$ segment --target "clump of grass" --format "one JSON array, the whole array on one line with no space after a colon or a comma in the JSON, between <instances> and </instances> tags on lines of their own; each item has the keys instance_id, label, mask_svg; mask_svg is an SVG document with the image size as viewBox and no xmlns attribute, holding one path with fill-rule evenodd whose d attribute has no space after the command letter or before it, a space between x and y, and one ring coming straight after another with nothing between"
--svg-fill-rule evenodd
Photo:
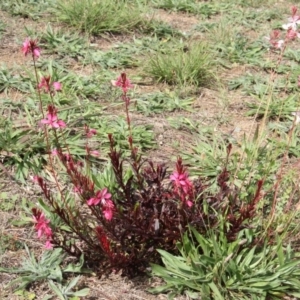
<instances>
[{"instance_id":1,"label":"clump of grass","mask_svg":"<svg viewBox=\"0 0 300 300\"><path fill-rule=\"evenodd\" d=\"M202 3L198 1L190 0L163 0L165 1L157 0L159 1L154 1L154 5L159 8L166 9L164 10L169 10L180 11L195 14L199 14L209 18L212 15L217 14L220 9L220 7L219 3Z\"/></svg>"},{"instance_id":2,"label":"clump of grass","mask_svg":"<svg viewBox=\"0 0 300 300\"><path fill-rule=\"evenodd\" d=\"M103 32L108 32L120 33L129 31L139 26L144 22L141 7L132 1L129 4L127 1L111 0L89 0L85 1L77 0L65 0L58 3L55 9L56 14L60 20L90 34L99 34Z\"/></svg>"},{"instance_id":3,"label":"clump of grass","mask_svg":"<svg viewBox=\"0 0 300 300\"><path fill-rule=\"evenodd\" d=\"M167 51L153 55L149 60L144 69L146 74L147 75L152 77L159 82L164 82L171 85L192 85L200 87L201 86L210 86L215 79L213 58L210 54L208 46L204 43L198 41L186 46L182 45L177 49L170 45L169 51Z\"/></svg>"}]
</instances>

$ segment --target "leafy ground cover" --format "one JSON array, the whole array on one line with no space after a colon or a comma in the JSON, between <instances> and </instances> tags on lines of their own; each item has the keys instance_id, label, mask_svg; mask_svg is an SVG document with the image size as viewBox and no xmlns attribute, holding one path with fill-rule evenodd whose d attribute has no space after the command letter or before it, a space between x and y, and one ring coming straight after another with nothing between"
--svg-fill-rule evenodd
<instances>
[{"instance_id":1,"label":"leafy ground cover","mask_svg":"<svg viewBox=\"0 0 300 300\"><path fill-rule=\"evenodd\" d=\"M0 2L0 99L1 103L0 130L0 299L158 299L300 299L299 244L299 59L299 34L297 28L300 18L295 3L256 0L204 1L177 0L83 1L74 0L52 1L13 0Z\"/></svg>"}]
</instances>

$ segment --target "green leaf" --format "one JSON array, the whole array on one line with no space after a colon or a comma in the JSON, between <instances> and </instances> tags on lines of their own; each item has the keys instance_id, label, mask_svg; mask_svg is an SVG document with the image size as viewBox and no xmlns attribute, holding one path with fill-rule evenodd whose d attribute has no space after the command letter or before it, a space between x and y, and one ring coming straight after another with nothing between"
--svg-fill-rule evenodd
<instances>
[{"instance_id":1,"label":"green leaf","mask_svg":"<svg viewBox=\"0 0 300 300\"><path fill-rule=\"evenodd\" d=\"M48 283L49 286L52 290L59 298L61 300L66 300L66 299L58 287L56 286L52 280L49 280Z\"/></svg>"},{"instance_id":2,"label":"green leaf","mask_svg":"<svg viewBox=\"0 0 300 300\"><path fill-rule=\"evenodd\" d=\"M219 290L215 284L216 283L210 282L212 283L208 283L209 287L210 287L214 294L214 299L219 300L224 300L224 299Z\"/></svg>"},{"instance_id":3,"label":"green leaf","mask_svg":"<svg viewBox=\"0 0 300 300\"><path fill-rule=\"evenodd\" d=\"M74 292L73 291L73 295L79 297L83 297L88 295L89 293L89 288L84 288L78 291Z\"/></svg>"},{"instance_id":4,"label":"green leaf","mask_svg":"<svg viewBox=\"0 0 300 300\"><path fill-rule=\"evenodd\" d=\"M73 286L74 288L78 282L78 281L80 278L80 276L76 276L78 277L73 278L68 284L66 287L66 290L72 290Z\"/></svg>"}]
</instances>

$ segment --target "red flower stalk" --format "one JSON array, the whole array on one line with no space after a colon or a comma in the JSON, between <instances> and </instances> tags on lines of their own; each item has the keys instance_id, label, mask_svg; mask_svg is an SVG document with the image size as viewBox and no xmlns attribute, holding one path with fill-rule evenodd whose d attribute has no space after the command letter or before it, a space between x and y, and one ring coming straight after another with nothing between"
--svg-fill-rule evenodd
<instances>
[{"instance_id":1,"label":"red flower stalk","mask_svg":"<svg viewBox=\"0 0 300 300\"><path fill-rule=\"evenodd\" d=\"M112 256L113 255L110 248L110 243L106 235L103 230L100 226L98 226L94 229L96 229L96 233L101 246L105 253L106 253L110 256Z\"/></svg>"}]
</instances>

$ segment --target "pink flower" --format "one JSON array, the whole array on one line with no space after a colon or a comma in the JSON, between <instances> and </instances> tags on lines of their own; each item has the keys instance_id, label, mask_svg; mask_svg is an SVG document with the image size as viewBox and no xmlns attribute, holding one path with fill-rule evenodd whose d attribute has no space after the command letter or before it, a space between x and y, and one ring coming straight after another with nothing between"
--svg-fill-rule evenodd
<instances>
[{"instance_id":1,"label":"pink flower","mask_svg":"<svg viewBox=\"0 0 300 300\"><path fill-rule=\"evenodd\" d=\"M93 205L97 205L100 203L102 206L102 211L104 215L105 219L109 220L110 221L112 219L113 215L114 208L114 204L111 199L111 194L109 193L108 192L107 188L102 189L104 190L98 191L97 192L95 196L96 197L90 198L87 202L87 203L89 206Z\"/></svg>"},{"instance_id":2,"label":"pink flower","mask_svg":"<svg viewBox=\"0 0 300 300\"><path fill-rule=\"evenodd\" d=\"M90 138L94 135L98 134L97 133L96 129L91 129L93 128L89 129L88 128L86 135L87 133L87 137Z\"/></svg>"},{"instance_id":3,"label":"pink flower","mask_svg":"<svg viewBox=\"0 0 300 300\"><path fill-rule=\"evenodd\" d=\"M181 187L186 194L192 186L192 185L189 179L188 178L188 174L186 172L181 174L177 173L179 172L174 171L172 175L170 176L170 180L173 181L176 186L177 187Z\"/></svg>"},{"instance_id":4,"label":"pink flower","mask_svg":"<svg viewBox=\"0 0 300 300\"><path fill-rule=\"evenodd\" d=\"M37 45L37 41L36 40L32 40L28 38L27 37L23 43L22 50L22 51L25 56L27 56L27 54L32 53L33 58L39 58L40 54L40 49Z\"/></svg>"},{"instance_id":5,"label":"pink flower","mask_svg":"<svg viewBox=\"0 0 300 300\"><path fill-rule=\"evenodd\" d=\"M50 220L47 220L45 217L44 213L43 213L39 210L35 208L32 209L33 215L33 221L35 224L35 229L37 232L38 238L43 238L41 237L45 236L47 240L45 245L46 249L51 249L53 248L53 244L51 243L52 239L52 235L53 235L51 227L48 225L50 222Z\"/></svg>"},{"instance_id":6,"label":"pink flower","mask_svg":"<svg viewBox=\"0 0 300 300\"><path fill-rule=\"evenodd\" d=\"M193 206L193 202L189 200L186 200L185 203L189 206L187 207L192 207Z\"/></svg>"},{"instance_id":7,"label":"pink flower","mask_svg":"<svg viewBox=\"0 0 300 300\"><path fill-rule=\"evenodd\" d=\"M51 86L53 87L54 91L59 91L63 88L62 87L61 83L57 82L55 82L51 83L51 77L49 76L45 76L43 77L42 77L41 81L38 85L38 88L41 89L42 89L47 93L51 91Z\"/></svg>"},{"instance_id":8,"label":"pink flower","mask_svg":"<svg viewBox=\"0 0 300 300\"><path fill-rule=\"evenodd\" d=\"M93 150L89 152L91 155L98 157L100 155L99 151L95 150Z\"/></svg>"},{"instance_id":9,"label":"pink flower","mask_svg":"<svg viewBox=\"0 0 300 300\"><path fill-rule=\"evenodd\" d=\"M45 248L49 250L53 249L53 243L52 245L51 240L47 240L45 244Z\"/></svg>"},{"instance_id":10,"label":"pink flower","mask_svg":"<svg viewBox=\"0 0 300 300\"><path fill-rule=\"evenodd\" d=\"M287 39L292 40L294 40L297 36L299 39L300 35L298 32L291 28L289 28L286 34Z\"/></svg>"},{"instance_id":11,"label":"pink flower","mask_svg":"<svg viewBox=\"0 0 300 300\"><path fill-rule=\"evenodd\" d=\"M176 169L170 177L170 179L173 183L174 191L180 198L182 202L186 204L190 207L193 206L193 202L189 199L192 199L193 195L193 186L192 182L188 179L188 174L182 163L182 158L178 157L176 165Z\"/></svg>"},{"instance_id":12,"label":"pink flower","mask_svg":"<svg viewBox=\"0 0 300 300\"><path fill-rule=\"evenodd\" d=\"M53 82L53 84L52 84L54 88L54 90L59 91L63 90L62 89L62 84L59 82Z\"/></svg>"},{"instance_id":13,"label":"pink flower","mask_svg":"<svg viewBox=\"0 0 300 300\"><path fill-rule=\"evenodd\" d=\"M53 105L49 105L48 108L48 113L46 117L46 119L42 119L40 122L42 123L40 124L48 125L53 128L62 128L66 127L66 125L64 121L60 120L59 121L57 116L57 112L56 108Z\"/></svg>"},{"instance_id":14,"label":"pink flower","mask_svg":"<svg viewBox=\"0 0 300 300\"><path fill-rule=\"evenodd\" d=\"M300 22L300 16L295 15L295 16L288 18L288 22L287 24L283 24L282 27L282 28L286 30L291 29L296 30L297 28L297 26Z\"/></svg>"},{"instance_id":15,"label":"pink flower","mask_svg":"<svg viewBox=\"0 0 300 300\"><path fill-rule=\"evenodd\" d=\"M284 44L284 40L279 40L277 41L276 41L272 43L274 48L278 49L282 49L282 48Z\"/></svg>"},{"instance_id":16,"label":"pink flower","mask_svg":"<svg viewBox=\"0 0 300 300\"><path fill-rule=\"evenodd\" d=\"M104 190L98 191L97 190L95 197L91 198L87 201L87 203L89 206L94 205L98 205L101 201L101 204L105 204L107 200L110 200L111 198L111 194L109 193L107 188L102 189Z\"/></svg>"},{"instance_id":17,"label":"pink flower","mask_svg":"<svg viewBox=\"0 0 300 300\"><path fill-rule=\"evenodd\" d=\"M280 36L280 30L273 30L270 35L270 39L278 39Z\"/></svg>"},{"instance_id":18,"label":"pink flower","mask_svg":"<svg viewBox=\"0 0 300 300\"><path fill-rule=\"evenodd\" d=\"M33 216L33 222L36 223L35 228L37 232L39 238L43 236L44 235L48 236L46 237L51 237L52 235L52 231L50 227L49 228L48 223L50 223L50 221L46 219L43 213L39 214L41 215Z\"/></svg>"},{"instance_id":19,"label":"pink flower","mask_svg":"<svg viewBox=\"0 0 300 300\"><path fill-rule=\"evenodd\" d=\"M103 211L102 209L105 218L110 221L111 220L113 216L114 206L113 202L111 200L107 200L105 204L104 206L103 204Z\"/></svg>"},{"instance_id":20,"label":"pink flower","mask_svg":"<svg viewBox=\"0 0 300 300\"><path fill-rule=\"evenodd\" d=\"M38 183L39 181L39 176L38 175L34 175L32 178L33 182Z\"/></svg>"},{"instance_id":21,"label":"pink flower","mask_svg":"<svg viewBox=\"0 0 300 300\"><path fill-rule=\"evenodd\" d=\"M58 150L55 148L51 150L51 155L53 156L57 156L58 154Z\"/></svg>"},{"instance_id":22,"label":"pink flower","mask_svg":"<svg viewBox=\"0 0 300 300\"><path fill-rule=\"evenodd\" d=\"M284 44L284 40L279 39L280 35L280 31L278 30L273 30L270 35L270 37L264 37L268 40L272 46L273 47L277 49L282 49L282 48Z\"/></svg>"},{"instance_id":23,"label":"pink flower","mask_svg":"<svg viewBox=\"0 0 300 300\"><path fill-rule=\"evenodd\" d=\"M83 191L82 187L76 186L74 186L73 190L75 193L82 194L83 192Z\"/></svg>"},{"instance_id":24,"label":"pink flower","mask_svg":"<svg viewBox=\"0 0 300 300\"><path fill-rule=\"evenodd\" d=\"M291 8L292 16L295 16L297 12L297 10L298 10L296 6L293 5Z\"/></svg>"},{"instance_id":25,"label":"pink flower","mask_svg":"<svg viewBox=\"0 0 300 300\"><path fill-rule=\"evenodd\" d=\"M43 178L37 175L34 175L32 178L33 182L39 184L41 188L44 184L43 179Z\"/></svg>"},{"instance_id":26,"label":"pink flower","mask_svg":"<svg viewBox=\"0 0 300 300\"><path fill-rule=\"evenodd\" d=\"M124 72L116 79L118 80L113 80L111 81L112 85L117 87L121 87L124 93L127 93L128 89L134 87L131 83L129 79L127 77L125 72Z\"/></svg>"}]
</instances>

